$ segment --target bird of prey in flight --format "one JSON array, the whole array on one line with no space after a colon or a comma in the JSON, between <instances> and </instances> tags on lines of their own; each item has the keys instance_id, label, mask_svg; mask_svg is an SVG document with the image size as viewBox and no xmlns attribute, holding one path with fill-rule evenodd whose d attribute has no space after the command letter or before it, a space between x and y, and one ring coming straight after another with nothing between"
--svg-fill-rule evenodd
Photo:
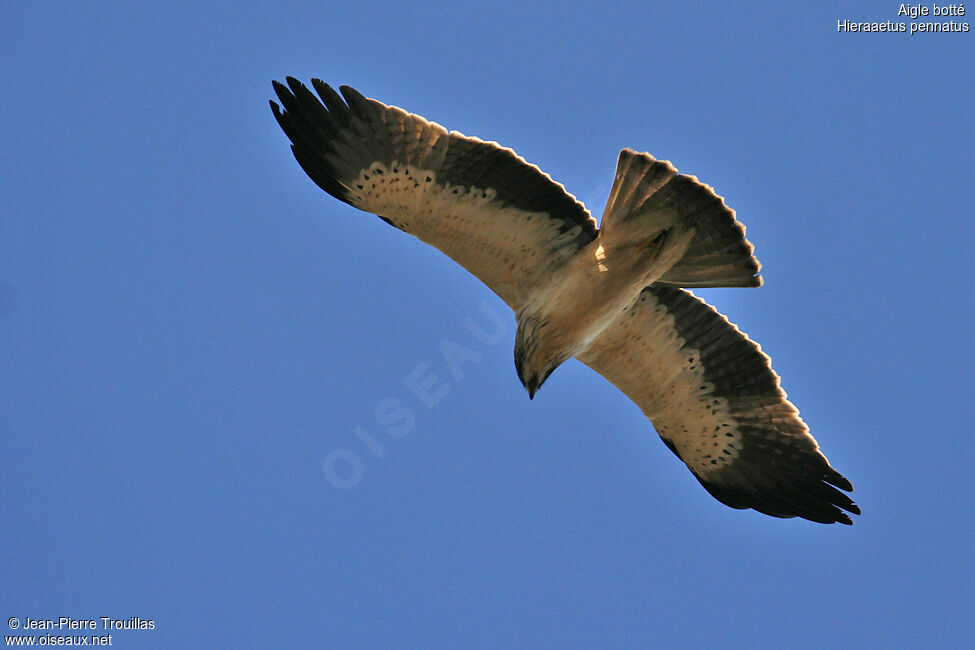
<instances>
[{"instance_id":1,"label":"bird of prey in flight","mask_svg":"<svg viewBox=\"0 0 975 650\"><path fill-rule=\"evenodd\" d=\"M517 374L531 398L558 366L573 356L609 380L641 408L663 440L713 497L733 508L755 510L776 517L799 517L819 523L852 523L848 514L861 511L843 491L852 491L852 484L831 466L783 390L766 354L742 332L687 288L760 286L759 264L734 212L706 185L646 153L625 149L619 155L615 178L599 228L586 208L550 177L506 147L458 133L396 107L379 103L343 85L339 93L315 78L312 83L317 96L297 80L288 77L287 84L273 83L282 107L271 100L272 112L291 142L294 157L314 182L331 196L369 213L441 250L489 286L514 311L517 321L514 355Z\"/></svg>"}]
</instances>

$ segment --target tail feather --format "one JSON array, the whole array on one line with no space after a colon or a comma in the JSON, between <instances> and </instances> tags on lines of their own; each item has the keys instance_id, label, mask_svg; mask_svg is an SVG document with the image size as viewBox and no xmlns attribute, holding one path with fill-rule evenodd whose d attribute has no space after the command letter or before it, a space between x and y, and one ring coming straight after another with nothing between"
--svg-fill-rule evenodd
<instances>
[{"instance_id":1,"label":"tail feather","mask_svg":"<svg viewBox=\"0 0 975 650\"><path fill-rule=\"evenodd\" d=\"M711 187L700 182L696 177L679 174L669 162L657 160L649 154L625 149L620 154L614 185L603 216L601 228L611 229L625 223L631 227L634 220L645 221L650 229L665 228L675 222L693 227L695 234L682 258L656 281L655 285L692 288L715 287L753 287L761 285L760 264L753 255L753 247L745 238L745 228Z\"/></svg>"}]
</instances>

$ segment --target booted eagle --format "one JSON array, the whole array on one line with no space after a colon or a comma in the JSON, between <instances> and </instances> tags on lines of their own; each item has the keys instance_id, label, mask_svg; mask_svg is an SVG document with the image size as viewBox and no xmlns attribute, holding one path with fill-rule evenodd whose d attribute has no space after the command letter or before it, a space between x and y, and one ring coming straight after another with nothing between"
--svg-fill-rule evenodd
<instances>
[{"instance_id":1,"label":"booted eagle","mask_svg":"<svg viewBox=\"0 0 975 650\"><path fill-rule=\"evenodd\" d=\"M531 397L558 366L573 356L605 377L638 405L664 441L714 498L735 509L751 508L774 517L799 517L822 523L853 523L847 513L861 513L845 492L853 485L830 465L784 391L761 348L687 288L760 286L759 264L735 214L711 188L648 154L625 149L620 153L615 179L599 228L586 208L541 170L499 144L468 137L396 107L368 99L345 85L337 92L316 78L311 82L318 96L290 77L286 85L273 83L284 110L272 100L271 108L302 168L323 191L433 245L482 280L512 308L518 321L514 352L517 374Z\"/></svg>"}]
</instances>

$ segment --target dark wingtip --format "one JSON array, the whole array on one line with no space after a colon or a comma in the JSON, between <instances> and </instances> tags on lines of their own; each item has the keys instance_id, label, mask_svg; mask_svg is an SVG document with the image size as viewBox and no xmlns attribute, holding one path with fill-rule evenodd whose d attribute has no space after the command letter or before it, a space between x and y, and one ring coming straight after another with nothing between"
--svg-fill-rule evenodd
<instances>
[{"instance_id":1,"label":"dark wingtip","mask_svg":"<svg viewBox=\"0 0 975 650\"><path fill-rule=\"evenodd\" d=\"M353 88L347 85L340 85L339 90L348 103L349 102L359 100L365 100L364 96Z\"/></svg>"},{"instance_id":2,"label":"dark wingtip","mask_svg":"<svg viewBox=\"0 0 975 650\"><path fill-rule=\"evenodd\" d=\"M288 87L275 80L272 80L272 87L280 102L286 107L293 96ZM272 105L277 107L277 104L272 101Z\"/></svg>"},{"instance_id":3,"label":"dark wingtip","mask_svg":"<svg viewBox=\"0 0 975 650\"><path fill-rule=\"evenodd\" d=\"M812 485L806 485L799 489L795 486L779 485L774 489L760 492L755 490L729 486L703 479L695 473L694 475L708 492L723 504L738 509L750 508L766 515L782 518L797 517L821 524L841 523L850 526L854 523L844 510L855 515L861 515L860 508L847 497L824 482L820 483L818 489Z\"/></svg>"},{"instance_id":4,"label":"dark wingtip","mask_svg":"<svg viewBox=\"0 0 975 650\"><path fill-rule=\"evenodd\" d=\"M834 486L847 492L852 492L854 489L852 483L845 477L834 471L830 476L826 477L826 481Z\"/></svg>"},{"instance_id":5,"label":"dark wingtip","mask_svg":"<svg viewBox=\"0 0 975 650\"><path fill-rule=\"evenodd\" d=\"M315 90L328 110L344 118L349 113L349 109L339 94L330 86L319 79L315 78L312 81L312 85Z\"/></svg>"},{"instance_id":6,"label":"dark wingtip","mask_svg":"<svg viewBox=\"0 0 975 650\"><path fill-rule=\"evenodd\" d=\"M269 103L273 114L280 128L287 134L288 132L285 113L282 111L280 106L274 101L270 99Z\"/></svg>"},{"instance_id":7,"label":"dark wingtip","mask_svg":"<svg viewBox=\"0 0 975 650\"><path fill-rule=\"evenodd\" d=\"M334 94L336 93L327 83L322 80L318 78L312 78L311 81L312 84L315 89L320 91L323 89L327 92Z\"/></svg>"}]
</instances>

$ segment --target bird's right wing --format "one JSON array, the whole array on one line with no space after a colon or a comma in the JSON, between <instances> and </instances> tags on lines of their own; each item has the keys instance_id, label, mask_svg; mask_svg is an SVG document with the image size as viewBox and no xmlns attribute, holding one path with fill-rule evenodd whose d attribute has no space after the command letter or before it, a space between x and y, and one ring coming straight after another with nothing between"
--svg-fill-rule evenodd
<instances>
[{"instance_id":1,"label":"bird's right wing","mask_svg":"<svg viewBox=\"0 0 975 650\"><path fill-rule=\"evenodd\" d=\"M733 508L750 508L775 517L800 517L820 523L853 523L843 510L859 515L860 509L841 490L852 491L851 483L831 467L793 405L788 401L768 358L755 343L711 307L685 290L652 286L644 289L635 303L576 357L617 386L640 407L669 448L677 455L715 498Z\"/></svg>"},{"instance_id":2,"label":"bird's right wing","mask_svg":"<svg viewBox=\"0 0 975 650\"><path fill-rule=\"evenodd\" d=\"M367 98L348 87L341 87L342 96L320 80L312 80L318 98L296 79L288 78L288 86L273 84L285 111L272 101L272 111L292 143L292 151L305 172L327 193L355 207L381 216L386 221L439 249L474 274L516 310L534 288L547 281L574 254L597 237L596 223L584 206L547 175L509 149L447 130L421 117Z\"/></svg>"}]
</instances>

